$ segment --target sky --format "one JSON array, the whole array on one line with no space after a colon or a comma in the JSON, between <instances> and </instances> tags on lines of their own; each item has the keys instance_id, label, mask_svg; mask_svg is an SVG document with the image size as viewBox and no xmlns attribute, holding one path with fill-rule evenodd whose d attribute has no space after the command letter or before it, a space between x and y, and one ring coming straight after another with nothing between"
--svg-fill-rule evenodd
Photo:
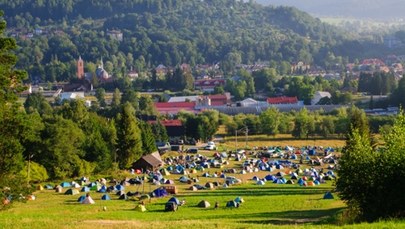
<instances>
[{"instance_id":1,"label":"sky","mask_svg":"<svg viewBox=\"0 0 405 229\"><path fill-rule=\"evenodd\" d=\"M293 6L314 16L319 17L346 17L358 19L387 20L396 20L405 19L405 0L256 0L257 3L268 5L268 4L275 5L282 5Z\"/></svg>"}]
</instances>

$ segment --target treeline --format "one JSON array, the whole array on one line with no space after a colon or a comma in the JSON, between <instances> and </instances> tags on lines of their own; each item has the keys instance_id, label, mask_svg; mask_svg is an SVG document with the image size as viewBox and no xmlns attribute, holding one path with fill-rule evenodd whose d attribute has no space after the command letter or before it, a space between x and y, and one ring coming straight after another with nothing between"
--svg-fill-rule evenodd
<instances>
[{"instance_id":1,"label":"treeline","mask_svg":"<svg viewBox=\"0 0 405 229\"><path fill-rule=\"evenodd\" d=\"M310 112L305 109L289 112L281 112L275 108L268 109L259 115L251 115L239 114L235 116L220 115L220 124L225 125L227 133L229 136L235 135L235 131L247 128L249 134L264 134L274 136L277 134L290 134L296 138L305 139L314 137L335 138L344 138L350 129L350 121L353 115L361 111L355 107L351 107L349 108L340 108L330 113L326 113L322 111ZM379 133L381 129L386 130L393 124L395 117L391 116L369 116L368 120L370 124L370 129L372 133Z\"/></svg>"},{"instance_id":2,"label":"treeline","mask_svg":"<svg viewBox=\"0 0 405 229\"><path fill-rule=\"evenodd\" d=\"M137 1L105 1L101 2L85 1L45 1L1 1L0 6L6 12L6 19L14 30L32 31L36 28L43 28L47 33L28 39L17 39L21 48L17 53L20 61L17 66L27 68L30 75L38 76L45 81L65 80L74 76L74 61L80 54L85 61L92 62L93 65L86 66L88 71L94 70L97 61L102 57L106 60L106 70L116 76L120 76L132 67L140 72L157 65L175 66L184 62L193 65L200 63L215 63L220 62L225 74L231 74L232 67L241 63L251 64L260 60L273 62L279 65L301 61L305 63L312 63L329 68L337 65L343 67L349 60L362 56L361 44L352 45L338 29L293 8L283 7L265 7L257 4L231 0L207 1L180 0L164 1L141 0ZM123 33L123 42L109 38L107 31L116 29ZM291 69L279 68L280 74L287 74Z\"/></svg>"}]
</instances>

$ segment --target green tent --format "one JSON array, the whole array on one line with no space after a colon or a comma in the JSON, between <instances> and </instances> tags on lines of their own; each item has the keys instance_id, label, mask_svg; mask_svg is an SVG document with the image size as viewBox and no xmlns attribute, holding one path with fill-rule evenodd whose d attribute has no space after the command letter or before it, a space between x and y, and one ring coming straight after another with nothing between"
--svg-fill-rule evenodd
<instances>
[{"instance_id":1,"label":"green tent","mask_svg":"<svg viewBox=\"0 0 405 229\"><path fill-rule=\"evenodd\" d=\"M75 195L79 194L79 191L75 189L69 189L63 194L68 195Z\"/></svg>"}]
</instances>

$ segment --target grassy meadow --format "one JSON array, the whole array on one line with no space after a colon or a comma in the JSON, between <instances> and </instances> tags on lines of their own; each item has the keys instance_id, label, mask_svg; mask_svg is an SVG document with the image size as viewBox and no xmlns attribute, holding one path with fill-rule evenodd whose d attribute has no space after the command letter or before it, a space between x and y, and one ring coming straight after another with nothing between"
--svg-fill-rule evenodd
<instances>
[{"instance_id":1,"label":"grassy meadow","mask_svg":"<svg viewBox=\"0 0 405 229\"><path fill-rule=\"evenodd\" d=\"M180 183L178 174L172 174L164 178L174 180L179 191L176 197L180 200L185 200L186 204L182 206L175 212L164 212L164 205L171 196L160 198L153 198L149 201L145 201L147 212L138 212L133 209L140 203L137 198L131 197L127 200L118 200L118 196L113 193L109 194L112 200L108 201L101 200L102 193L89 192L96 204L90 205L80 204L77 200L83 193L76 195L65 195L54 190L43 190L35 192L36 200L31 200L24 203L15 203L12 208L0 212L0 228L334 228L405 228L405 221L391 221L368 224L342 225L342 215L346 206L334 193L335 199L329 200L323 199L324 192L334 190L333 181L313 187L302 187L297 184L275 184L268 182L262 186L257 185L250 179L254 176L261 178L270 173L274 174L281 170L275 170L271 172L262 171L257 173L239 174L227 174L242 180L242 184L230 186L229 188L218 188L211 190L192 191L187 189L192 185ZM159 187L148 183L142 186L125 186L125 192L136 191L143 193L148 193ZM252 146L256 144L263 145L295 145L287 140L281 138L276 142L269 141L265 142L258 137L249 142ZM223 178L202 177L201 171L196 174L190 174L191 177L200 179L199 184L203 185L207 182L217 181L223 183ZM225 207L227 201L233 200L237 197L242 197L245 202L238 208L229 208ZM201 200L207 200L212 206L207 209L196 207ZM242 161L233 161L225 167L232 168L241 168ZM225 168L211 168L204 171L210 173L219 172ZM323 143L324 147L340 143L335 140ZM229 146L224 143L220 147L231 147L233 142L229 142ZM202 151L201 153L208 156L214 152ZM303 142L302 145L315 145L311 142ZM219 202L219 208L214 208L215 202ZM288 173L290 169L282 169L281 171ZM302 169L310 167L305 164ZM171 153L165 156L176 155ZM97 179L90 176L91 180ZM60 182L50 183L54 185Z\"/></svg>"}]
</instances>

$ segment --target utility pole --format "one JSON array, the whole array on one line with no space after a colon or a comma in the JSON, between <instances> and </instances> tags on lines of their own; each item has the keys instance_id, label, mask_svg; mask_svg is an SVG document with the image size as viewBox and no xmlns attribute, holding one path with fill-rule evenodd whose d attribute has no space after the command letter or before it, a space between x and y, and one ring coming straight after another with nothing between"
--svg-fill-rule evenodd
<instances>
[{"instance_id":1,"label":"utility pole","mask_svg":"<svg viewBox=\"0 0 405 229\"><path fill-rule=\"evenodd\" d=\"M247 149L248 135L248 131L249 131L247 126L244 128L246 128L245 131L245 149Z\"/></svg>"}]
</instances>

